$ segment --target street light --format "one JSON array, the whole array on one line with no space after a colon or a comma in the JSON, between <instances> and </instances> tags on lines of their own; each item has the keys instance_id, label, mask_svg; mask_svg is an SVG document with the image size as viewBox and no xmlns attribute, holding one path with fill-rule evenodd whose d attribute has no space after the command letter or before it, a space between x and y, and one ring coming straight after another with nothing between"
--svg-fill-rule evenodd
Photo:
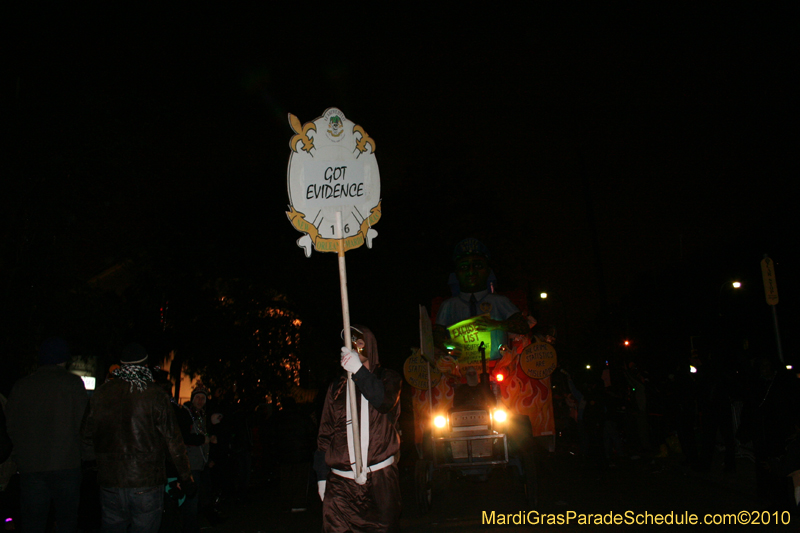
<instances>
[{"instance_id":1,"label":"street light","mask_svg":"<svg viewBox=\"0 0 800 533\"><path fill-rule=\"evenodd\" d=\"M556 320L554 315L559 314L563 320L563 325L561 329L563 340L563 334L566 329L567 331L567 317L566 306L558 293L551 295L546 291L542 291L539 295L540 299L547 302L546 306L540 307L539 310L544 312L546 308L545 314L549 319L550 323ZM548 342L555 342L556 334L556 327L551 325L547 332ZM560 313L556 313L554 307L560 307ZM548 339L552 336L552 340Z\"/></svg>"},{"instance_id":2,"label":"street light","mask_svg":"<svg viewBox=\"0 0 800 533\"><path fill-rule=\"evenodd\" d=\"M718 297L718 308L719 316L721 317L723 316L722 309L722 300L723 288L730 286L734 291L740 289L742 286L742 282L738 281L727 282L723 282L720 287Z\"/></svg>"}]
</instances>

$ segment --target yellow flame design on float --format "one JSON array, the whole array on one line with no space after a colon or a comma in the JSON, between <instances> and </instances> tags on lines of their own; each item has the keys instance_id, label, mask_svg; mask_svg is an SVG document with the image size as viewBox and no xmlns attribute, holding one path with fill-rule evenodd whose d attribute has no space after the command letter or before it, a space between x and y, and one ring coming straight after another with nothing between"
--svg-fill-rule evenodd
<instances>
[{"instance_id":1,"label":"yellow flame design on float","mask_svg":"<svg viewBox=\"0 0 800 533\"><path fill-rule=\"evenodd\" d=\"M501 396L501 401L509 411L528 416L531 421L534 436L554 434L555 430L551 396L550 377L539 380L530 378L523 370L519 364L519 356L530 341L520 339L519 341L514 343L510 349L505 350L501 360L496 364L495 371L501 369L508 375L506 380L500 384Z\"/></svg>"},{"instance_id":2,"label":"yellow flame design on float","mask_svg":"<svg viewBox=\"0 0 800 533\"><path fill-rule=\"evenodd\" d=\"M431 402L435 413L446 412L452 407L456 381L461 379L456 360L449 356L445 356L436 360L436 367L442 374L442 378L436 386L432 388ZM423 433L430 427L430 410L427 390L413 389L412 400L415 431L415 442L422 442Z\"/></svg>"}]
</instances>

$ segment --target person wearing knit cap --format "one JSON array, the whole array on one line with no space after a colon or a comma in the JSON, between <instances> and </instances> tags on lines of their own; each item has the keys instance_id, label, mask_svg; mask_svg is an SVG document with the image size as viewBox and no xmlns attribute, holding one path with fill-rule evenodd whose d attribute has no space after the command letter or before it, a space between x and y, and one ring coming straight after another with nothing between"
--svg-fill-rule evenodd
<instances>
[{"instance_id":1,"label":"person wearing knit cap","mask_svg":"<svg viewBox=\"0 0 800 533\"><path fill-rule=\"evenodd\" d=\"M200 507L208 504L208 486L210 482L206 468L209 458L210 444L216 443L216 436L209 435L206 414L204 408L209 396L209 391L200 385L191 392L190 401L184 404L179 417L179 421L183 438L187 448L192 474L198 485L198 491L193 497L188 497L181 507L181 513L183 520L183 533L199 533L199 525L198 518Z\"/></svg>"},{"instance_id":2,"label":"person wearing knit cap","mask_svg":"<svg viewBox=\"0 0 800 533\"><path fill-rule=\"evenodd\" d=\"M123 532L129 529L138 533L157 533L161 521L165 486L167 481L165 462L168 455L175 466L184 492L190 495L195 489L188 458L176 417L167 394L163 388L154 382L151 370L147 367L148 353L140 344L130 344L121 351L120 367L112 372L113 378L96 390L91 400L82 430L83 443L92 451L97 463L97 483L101 487L102 525L104 531Z\"/></svg>"},{"instance_id":3,"label":"person wearing knit cap","mask_svg":"<svg viewBox=\"0 0 800 533\"><path fill-rule=\"evenodd\" d=\"M145 389L146 384L154 382L151 370L147 365L148 355L144 347L135 343L126 346L123 350L120 360L121 366L111 372L113 376L129 383L132 391L134 387L141 392Z\"/></svg>"},{"instance_id":4,"label":"person wearing knit cap","mask_svg":"<svg viewBox=\"0 0 800 533\"><path fill-rule=\"evenodd\" d=\"M82 456L80 433L81 421L85 413L88 397L81 377L67 371L66 366L71 354L67 344L62 338L51 338L42 343L39 350L40 367L33 374L19 380L14 386L6 406L7 429L14 446L14 453L20 472L21 506L20 525L23 531L44 532L47 524L48 512L52 502L59 531L72 532L77 530Z\"/></svg>"}]
</instances>

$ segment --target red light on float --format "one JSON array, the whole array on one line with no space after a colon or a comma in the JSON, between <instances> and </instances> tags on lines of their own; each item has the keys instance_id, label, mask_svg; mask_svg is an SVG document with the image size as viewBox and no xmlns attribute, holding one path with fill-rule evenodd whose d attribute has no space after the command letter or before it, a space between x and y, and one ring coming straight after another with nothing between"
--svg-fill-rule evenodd
<instances>
[{"instance_id":1,"label":"red light on float","mask_svg":"<svg viewBox=\"0 0 800 533\"><path fill-rule=\"evenodd\" d=\"M498 382L502 382L504 379L504 375L501 373L499 373L495 375L497 383Z\"/></svg>"}]
</instances>

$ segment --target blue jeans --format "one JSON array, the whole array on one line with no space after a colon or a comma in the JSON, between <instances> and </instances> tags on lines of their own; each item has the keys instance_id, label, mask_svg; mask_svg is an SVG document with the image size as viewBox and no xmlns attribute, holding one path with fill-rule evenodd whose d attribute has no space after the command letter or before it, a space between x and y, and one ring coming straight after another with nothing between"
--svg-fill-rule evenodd
<instances>
[{"instance_id":1,"label":"blue jeans","mask_svg":"<svg viewBox=\"0 0 800 533\"><path fill-rule=\"evenodd\" d=\"M21 526L24 531L34 533L43 533L46 528L51 501L54 506L56 526L55 533L73 533L77 530L78 512L80 500L81 470L79 468L52 471L20 473L21 518Z\"/></svg>"},{"instance_id":2,"label":"blue jeans","mask_svg":"<svg viewBox=\"0 0 800 533\"><path fill-rule=\"evenodd\" d=\"M134 488L116 488L100 487L100 496L102 508L102 532L107 533L157 533L160 525L163 507L164 485L154 487Z\"/></svg>"},{"instance_id":3,"label":"blue jeans","mask_svg":"<svg viewBox=\"0 0 800 533\"><path fill-rule=\"evenodd\" d=\"M187 496L180 508L183 525L183 533L200 533L199 518L199 511L206 503L206 491L207 475L205 470L192 470L192 476L197 485L197 492L191 497Z\"/></svg>"}]
</instances>

